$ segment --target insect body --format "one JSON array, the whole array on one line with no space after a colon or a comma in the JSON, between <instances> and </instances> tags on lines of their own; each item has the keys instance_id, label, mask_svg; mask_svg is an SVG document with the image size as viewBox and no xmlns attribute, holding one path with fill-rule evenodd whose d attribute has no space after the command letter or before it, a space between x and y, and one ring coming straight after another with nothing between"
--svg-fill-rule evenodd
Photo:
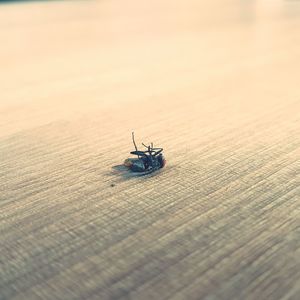
<instances>
[{"instance_id":1,"label":"insect body","mask_svg":"<svg viewBox=\"0 0 300 300\"><path fill-rule=\"evenodd\" d=\"M153 172L165 166L166 161L162 153L163 149L164 148L154 148L152 142L150 147L143 144L142 145L148 149L144 151L142 151L138 150L134 139L134 133L132 133L133 144L134 144L136 150L131 152L130 153L137 156L137 158L129 158L125 160L124 165L127 167L132 171L137 173L141 175L145 175Z\"/></svg>"}]
</instances>

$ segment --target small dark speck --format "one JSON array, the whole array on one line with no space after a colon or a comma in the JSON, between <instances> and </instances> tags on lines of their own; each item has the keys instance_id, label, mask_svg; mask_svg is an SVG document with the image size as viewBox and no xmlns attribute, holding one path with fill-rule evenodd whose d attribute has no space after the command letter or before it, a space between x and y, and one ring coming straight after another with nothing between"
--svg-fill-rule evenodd
<instances>
[{"instance_id":1,"label":"small dark speck","mask_svg":"<svg viewBox=\"0 0 300 300\"><path fill-rule=\"evenodd\" d=\"M113 183L109 186L114 187L116 185Z\"/></svg>"}]
</instances>

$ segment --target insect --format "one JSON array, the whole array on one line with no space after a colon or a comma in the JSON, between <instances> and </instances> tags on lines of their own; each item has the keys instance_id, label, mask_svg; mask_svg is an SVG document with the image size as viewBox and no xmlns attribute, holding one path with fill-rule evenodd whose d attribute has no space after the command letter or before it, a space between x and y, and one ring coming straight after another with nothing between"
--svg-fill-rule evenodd
<instances>
[{"instance_id":1,"label":"insect","mask_svg":"<svg viewBox=\"0 0 300 300\"><path fill-rule=\"evenodd\" d=\"M162 153L163 149L164 148L154 148L152 142L150 146L146 146L146 145L142 143L142 145L148 149L144 151L138 150L135 141L134 136L134 132L132 132L132 138L135 149L136 150L129 153L137 156L137 158L129 158L124 161L124 165L129 168L132 172L136 172L140 175L145 175L153 172L159 169L164 167L166 163L166 161Z\"/></svg>"}]
</instances>

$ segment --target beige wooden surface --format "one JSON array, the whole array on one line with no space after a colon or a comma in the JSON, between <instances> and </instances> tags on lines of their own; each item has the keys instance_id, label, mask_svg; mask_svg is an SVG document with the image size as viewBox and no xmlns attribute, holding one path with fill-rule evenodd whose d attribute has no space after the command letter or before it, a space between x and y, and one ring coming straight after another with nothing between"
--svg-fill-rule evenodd
<instances>
[{"instance_id":1,"label":"beige wooden surface","mask_svg":"<svg viewBox=\"0 0 300 300\"><path fill-rule=\"evenodd\" d=\"M240 1L236 0L186 1L103 0L99 1L65 1L16 3L0 5L0 299L282 299L300 299L299 173L300 167L300 1ZM122 163L132 149L131 130L135 130L137 141L164 147L167 160L167 167L153 176L135 178L119 172L111 167Z\"/></svg>"}]
</instances>

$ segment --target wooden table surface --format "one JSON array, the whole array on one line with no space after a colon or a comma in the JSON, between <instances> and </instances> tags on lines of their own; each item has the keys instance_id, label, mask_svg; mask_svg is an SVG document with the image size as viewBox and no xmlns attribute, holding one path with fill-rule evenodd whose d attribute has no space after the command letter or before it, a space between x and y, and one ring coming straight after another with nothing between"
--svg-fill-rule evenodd
<instances>
[{"instance_id":1,"label":"wooden table surface","mask_svg":"<svg viewBox=\"0 0 300 300\"><path fill-rule=\"evenodd\" d=\"M300 299L300 1L265 1L215 0L210 1L104 0L100 1L66 1L7 3L0 5L0 299L229 299ZM131 133L134 129L138 145L142 142L164 147L167 165L161 172L145 177L135 177L111 167L122 163L132 149Z\"/></svg>"}]
</instances>

